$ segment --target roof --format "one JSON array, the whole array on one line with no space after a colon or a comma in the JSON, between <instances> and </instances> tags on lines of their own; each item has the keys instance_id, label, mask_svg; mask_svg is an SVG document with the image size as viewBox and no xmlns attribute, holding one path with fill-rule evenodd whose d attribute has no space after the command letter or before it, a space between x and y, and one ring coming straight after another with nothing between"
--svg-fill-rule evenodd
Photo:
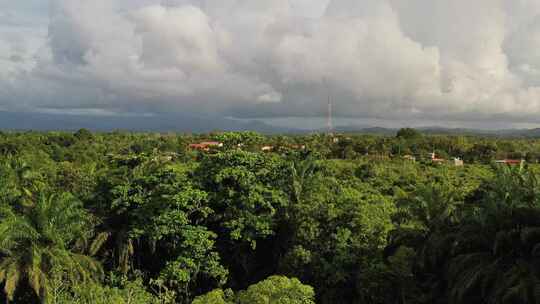
<instances>
[{"instance_id":1,"label":"roof","mask_svg":"<svg viewBox=\"0 0 540 304\"><path fill-rule=\"evenodd\" d=\"M224 145L220 142L212 141L206 141L204 142L189 144L189 147L194 148L207 148L212 146L216 146L220 147Z\"/></svg>"},{"instance_id":2,"label":"roof","mask_svg":"<svg viewBox=\"0 0 540 304\"><path fill-rule=\"evenodd\" d=\"M520 164L524 161L523 160L513 159L505 159L503 160L497 160L496 163L515 164Z\"/></svg>"},{"instance_id":3,"label":"roof","mask_svg":"<svg viewBox=\"0 0 540 304\"><path fill-rule=\"evenodd\" d=\"M189 147L192 148L207 148L208 146L209 145L201 144L190 144Z\"/></svg>"},{"instance_id":4,"label":"roof","mask_svg":"<svg viewBox=\"0 0 540 304\"><path fill-rule=\"evenodd\" d=\"M289 148L298 149L305 149L306 147L306 146L302 144L303 145L293 144L289 146L291 147Z\"/></svg>"}]
</instances>

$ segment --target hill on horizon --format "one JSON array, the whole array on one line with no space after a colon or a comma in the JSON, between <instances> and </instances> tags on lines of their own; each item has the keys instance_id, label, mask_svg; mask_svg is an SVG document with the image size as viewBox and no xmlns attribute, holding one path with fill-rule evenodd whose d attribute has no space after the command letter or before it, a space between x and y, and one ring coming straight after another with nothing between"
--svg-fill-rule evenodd
<instances>
[{"instance_id":1,"label":"hill on horizon","mask_svg":"<svg viewBox=\"0 0 540 304\"><path fill-rule=\"evenodd\" d=\"M153 116L117 116L73 115L27 112L12 112L0 111L0 130L9 130L60 131L58 130L72 131L84 128L94 131L100 131L104 132L118 130L141 132L173 132L196 133L206 133L218 130L223 131L254 131L267 134L276 134L280 133L291 134L322 133L328 131L324 129L297 129L272 125L259 120L243 121L219 117L187 115L179 114L164 114ZM462 128L449 128L437 126L421 127L416 128L425 134L438 135L465 135L488 136L517 137L540 137L540 128L530 129L495 129L491 130ZM341 125L334 128L335 133L359 133L391 136L395 135L399 128L389 128L376 126L358 125Z\"/></svg>"}]
</instances>

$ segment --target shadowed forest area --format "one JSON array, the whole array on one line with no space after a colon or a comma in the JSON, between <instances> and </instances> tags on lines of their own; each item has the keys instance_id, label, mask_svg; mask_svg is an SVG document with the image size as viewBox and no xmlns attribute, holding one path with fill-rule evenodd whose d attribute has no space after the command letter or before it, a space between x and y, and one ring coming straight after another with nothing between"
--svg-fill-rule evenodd
<instances>
[{"instance_id":1,"label":"shadowed forest area","mask_svg":"<svg viewBox=\"0 0 540 304\"><path fill-rule=\"evenodd\" d=\"M354 134L266 136L252 132L219 132L201 135L133 133L93 133L83 129L76 132L0 132L0 303L161 304L307 304L314 303L375 304L540 303L540 193L539 176L540 140L534 139L434 135L426 136L413 129L401 129L395 137ZM509 165L500 160L520 160ZM453 159L463 160L463 164L449 161Z\"/></svg>"}]
</instances>

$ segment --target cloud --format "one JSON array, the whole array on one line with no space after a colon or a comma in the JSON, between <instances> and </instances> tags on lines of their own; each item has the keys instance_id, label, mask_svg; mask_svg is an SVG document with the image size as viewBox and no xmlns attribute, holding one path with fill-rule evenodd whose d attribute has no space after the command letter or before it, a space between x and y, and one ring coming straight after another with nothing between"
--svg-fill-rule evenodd
<instances>
[{"instance_id":1,"label":"cloud","mask_svg":"<svg viewBox=\"0 0 540 304\"><path fill-rule=\"evenodd\" d=\"M20 59L30 56L13 46L3 48L0 40L0 57L12 58L0 64L21 68L0 75L0 104L8 108L45 111L134 112L194 112L248 118L297 116L314 117L325 115L327 95L331 95L336 116L359 118L466 121L485 120L535 122L540 111L540 55L536 51L540 46L540 5L534 0L505 1L501 0L452 1L396 0L257 0L221 0L115 1L50 0L48 36L41 48L33 48L35 64L23 68Z\"/></svg>"}]
</instances>

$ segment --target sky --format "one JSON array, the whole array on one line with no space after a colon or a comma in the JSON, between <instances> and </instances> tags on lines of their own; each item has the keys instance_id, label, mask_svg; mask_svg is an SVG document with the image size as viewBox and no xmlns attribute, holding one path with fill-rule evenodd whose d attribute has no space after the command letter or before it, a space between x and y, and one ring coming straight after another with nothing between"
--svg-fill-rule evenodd
<instances>
[{"instance_id":1,"label":"sky","mask_svg":"<svg viewBox=\"0 0 540 304\"><path fill-rule=\"evenodd\" d=\"M532 0L256 0L0 0L0 111L101 115L156 115L178 113L185 115L207 115L244 120L259 119L270 123L295 127L319 127L325 124L327 97L331 96L336 124L365 124L396 127L400 125L427 125L494 128L540 127L540 1Z\"/></svg>"}]
</instances>

